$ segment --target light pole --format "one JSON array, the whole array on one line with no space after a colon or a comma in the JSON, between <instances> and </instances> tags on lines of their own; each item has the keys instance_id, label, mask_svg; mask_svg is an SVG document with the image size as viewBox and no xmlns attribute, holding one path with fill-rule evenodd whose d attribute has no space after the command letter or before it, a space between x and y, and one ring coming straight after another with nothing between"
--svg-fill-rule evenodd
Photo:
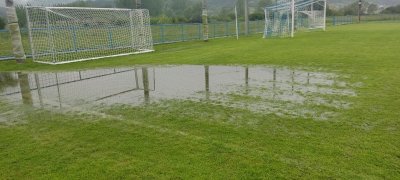
<instances>
[{"instance_id":1,"label":"light pole","mask_svg":"<svg viewBox=\"0 0 400 180\"><path fill-rule=\"evenodd\" d=\"M249 13L248 4L248 0L244 0L244 10L245 26L245 35L248 35L249 33Z\"/></svg>"},{"instance_id":2,"label":"light pole","mask_svg":"<svg viewBox=\"0 0 400 180\"><path fill-rule=\"evenodd\" d=\"M361 20L361 16L362 4L362 0L359 0L358 5L359 5L358 8L358 21L360 24Z\"/></svg>"},{"instance_id":3,"label":"light pole","mask_svg":"<svg viewBox=\"0 0 400 180\"><path fill-rule=\"evenodd\" d=\"M203 0L202 3L202 16L203 32L203 39L206 43L207 42L209 38L209 34L208 17L208 12L207 8L208 10L207 0Z\"/></svg>"},{"instance_id":4,"label":"light pole","mask_svg":"<svg viewBox=\"0 0 400 180\"><path fill-rule=\"evenodd\" d=\"M22 44L22 40L20 32L20 28L18 22L18 18L16 12L16 10L14 4L14 0L7 0L5 1L6 5L6 9L8 24L8 28L10 32L12 40L13 53L18 64L19 63L23 63L26 59L26 57L24 49Z\"/></svg>"},{"instance_id":5,"label":"light pole","mask_svg":"<svg viewBox=\"0 0 400 180\"><path fill-rule=\"evenodd\" d=\"M294 36L294 32L295 28L294 24L295 22L295 0L292 0L291 5L291 35L292 39Z\"/></svg>"}]
</instances>

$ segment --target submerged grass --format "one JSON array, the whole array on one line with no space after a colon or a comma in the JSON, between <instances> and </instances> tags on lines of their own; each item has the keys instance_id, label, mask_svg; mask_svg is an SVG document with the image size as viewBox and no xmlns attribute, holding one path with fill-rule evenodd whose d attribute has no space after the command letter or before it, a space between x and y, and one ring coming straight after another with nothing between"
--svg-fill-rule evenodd
<instances>
[{"instance_id":1,"label":"submerged grass","mask_svg":"<svg viewBox=\"0 0 400 180\"><path fill-rule=\"evenodd\" d=\"M358 96L351 98L351 108L340 111L340 115L324 121L317 121L313 119L283 117L224 106L203 101L198 102L171 100L139 107L117 106L100 110L109 116L100 116L84 114L39 112L27 111L19 118L26 123L16 124L0 123L0 175L1 179L74 178L167 178L171 179L210 178L220 179L243 178L293 178L394 179L400 176L400 110L400 53L399 48L400 40L400 23L370 23L329 28L327 32L300 33L294 39L279 39L265 40L258 37L245 37L238 41L231 39L217 39L208 43L198 42L190 42L157 46L157 52L148 54L56 66L30 63L18 65L13 62L0 62L0 70L5 71L74 70L78 69L141 64L266 64L283 66L321 68L348 76L348 82L363 85L353 87ZM3 108L13 109L0 103Z\"/></svg>"}]
</instances>

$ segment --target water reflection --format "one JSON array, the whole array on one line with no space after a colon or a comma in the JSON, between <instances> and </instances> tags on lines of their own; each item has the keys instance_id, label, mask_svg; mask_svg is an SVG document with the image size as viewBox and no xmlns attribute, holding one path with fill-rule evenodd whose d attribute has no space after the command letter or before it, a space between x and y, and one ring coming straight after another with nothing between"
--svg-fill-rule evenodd
<instances>
[{"instance_id":1,"label":"water reflection","mask_svg":"<svg viewBox=\"0 0 400 180\"><path fill-rule=\"evenodd\" d=\"M9 87L14 87L18 86L18 79L15 75L15 73L5 72L4 73L0 73L0 92L5 91L3 90Z\"/></svg>"},{"instance_id":2,"label":"water reflection","mask_svg":"<svg viewBox=\"0 0 400 180\"><path fill-rule=\"evenodd\" d=\"M209 100L210 90L210 85L209 70L209 66L205 66L205 85L206 99Z\"/></svg>"},{"instance_id":3,"label":"water reflection","mask_svg":"<svg viewBox=\"0 0 400 180\"><path fill-rule=\"evenodd\" d=\"M148 69L144 67L143 66L142 71L143 82L144 96L146 104L148 104L150 101L150 93L149 82L149 78Z\"/></svg>"},{"instance_id":4,"label":"water reflection","mask_svg":"<svg viewBox=\"0 0 400 180\"><path fill-rule=\"evenodd\" d=\"M346 83L338 75L331 73L317 72L260 66L249 67L229 66L162 66L158 67L143 67L108 69L99 69L73 72L33 73L0 73L0 99L12 103L30 105L36 107L54 109L77 109L102 105L113 105L117 104L140 105L162 100L179 99L198 101L207 100L207 102L235 108L283 116L321 118L331 115L341 109L349 107L348 97L355 96L355 92L348 87Z\"/></svg>"},{"instance_id":5,"label":"water reflection","mask_svg":"<svg viewBox=\"0 0 400 180\"><path fill-rule=\"evenodd\" d=\"M29 83L28 74L20 73L18 73L19 85L20 85L22 100L23 104L29 105L33 105L33 101L32 97L31 90Z\"/></svg>"}]
</instances>

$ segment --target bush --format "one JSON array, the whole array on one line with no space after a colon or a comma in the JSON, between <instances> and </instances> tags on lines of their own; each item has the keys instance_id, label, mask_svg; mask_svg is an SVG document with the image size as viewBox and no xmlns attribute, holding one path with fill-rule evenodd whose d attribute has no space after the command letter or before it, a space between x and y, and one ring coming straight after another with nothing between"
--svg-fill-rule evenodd
<instances>
[{"instance_id":1,"label":"bush","mask_svg":"<svg viewBox=\"0 0 400 180\"><path fill-rule=\"evenodd\" d=\"M265 19L265 15L262 13L253 13L252 15L251 13L249 17L250 21L260 20L264 20Z\"/></svg>"},{"instance_id":2,"label":"bush","mask_svg":"<svg viewBox=\"0 0 400 180\"><path fill-rule=\"evenodd\" d=\"M5 29L6 23L5 19L1 17L0 18L0 29Z\"/></svg>"},{"instance_id":3,"label":"bush","mask_svg":"<svg viewBox=\"0 0 400 180\"><path fill-rule=\"evenodd\" d=\"M382 14L399 14L400 12L400 5L396 6L389 7L382 11Z\"/></svg>"}]
</instances>

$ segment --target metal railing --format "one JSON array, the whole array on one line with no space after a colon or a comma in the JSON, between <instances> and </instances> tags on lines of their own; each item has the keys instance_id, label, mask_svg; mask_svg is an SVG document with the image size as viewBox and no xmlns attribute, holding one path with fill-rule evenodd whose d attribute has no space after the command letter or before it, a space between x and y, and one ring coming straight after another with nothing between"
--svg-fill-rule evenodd
<instances>
[{"instance_id":1,"label":"metal railing","mask_svg":"<svg viewBox=\"0 0 400 180\"><path fill-rule=\"evenodd\" d=\"M333 16L332 19L332 25L334 26L347 24L351 24L355 22L355 17L353 16Z\"/></svg>"},{"instance_id":2,"label":"metal railing","mask_svg":"<svg viewBox=\"0 0 400 180\"><path fill-rule=\"evenodd\" d=\"M157 24L151 25L152 30L153 42L155 44L163 44L197 40L201 40L203 35L202 24L198 23L188 23L184 24ZM236 35L236 27L235 22L218 22L214 23L209 23L209 38L221 38L228 37ZM11 43L11 39L8 30L0 30L0 60L9 60L13 59ZM249 22L249 31L251 34L262 33L264 29L264 20L254 21ZM27 55L30 57L31 49L29 43L28 33L27 29L22 29L21 32L23 44ZM239 34L244 35L244 23L239 23Z\"/></svg>"},{"instance_id":3,"label":"metal railing","mask_svg":"<svg viewBox=\"0 0 400 180\"><path fill-rule=\"evenodd\" d=\"M395 21L393 22L400 21L400 14L377 14L375 15L362 15L361 18L361 22L377 22L379 21L384 22ZM358 17L356 16L334 16L332 17L327 19L327 21L331 21L331 24L334 26L340 25L357 23L358 21Z\"/></svg>"},{"instance_id":4,"label":"metal railing","mask_svg":"<svg viewBox=\"0 0 400 180\"><path fill-rule=\"evenodd\" d=\"M154 44L162 44L198 40L202 40L202 25L199 23L186 23L184 24L155 24L151 25ZM235 36L236 32L235 22L217 22L209 24L209 38L221 38ZM8 60L13 59L11 44L11 39L8 30L0 30L0 60ZM362 15L362 22L389 21L400 21L400 14L381 14L377 15ZM348 24L352 24L358 22L357 16L334 16L327 18L327 23L334 26ZM264 33L264 20L257 21L249 21L249 30L250 34ZM29 43L28 32L25 28L21 30L23 43L26 53L29 58L31 49ZM245 34L244 29L244 23L240 22L238 25L239 34L241 35Z\"/></svg>"}]
</instances>

